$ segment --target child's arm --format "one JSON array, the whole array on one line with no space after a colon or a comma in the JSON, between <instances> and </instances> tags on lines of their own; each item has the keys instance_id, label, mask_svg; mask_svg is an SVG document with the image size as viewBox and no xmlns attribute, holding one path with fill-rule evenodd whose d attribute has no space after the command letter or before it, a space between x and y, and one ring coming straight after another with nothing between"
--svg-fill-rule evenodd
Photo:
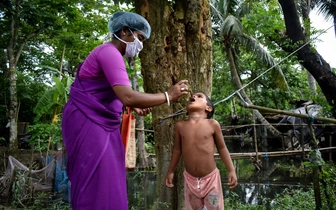
<instances>
[{"instance_id":1,"label":"child's arm","mask_svg":"<svg viewBox=\"0 0 336 210\"><path fill-rule=\"evenodd\" d=\"M181 126L179 122L176 124L175 131L175 139L173 151L172 157L170 163L166 177L165 181L167 187L171 188L174 186L172 182L176 168L180 159L182 153L181 146L181 140L178 127L182 127Z\"/></svg>"},{"instance_id":2,"label":"child's arm","mask_svg":"<svg viewBox=\"0 0 336 210\"><path fill-rule=\"evenodd\" d=\"M228 184L231 189L235 188L236 187L238 183L236 174L234 166L228 150L225 143L222 132L220 126L220 124L216 121L215 120L211 123L213 123L213 127L215 132L214 136L217 149L220 156L228 171Z\"/></svg>"}]
</instances>

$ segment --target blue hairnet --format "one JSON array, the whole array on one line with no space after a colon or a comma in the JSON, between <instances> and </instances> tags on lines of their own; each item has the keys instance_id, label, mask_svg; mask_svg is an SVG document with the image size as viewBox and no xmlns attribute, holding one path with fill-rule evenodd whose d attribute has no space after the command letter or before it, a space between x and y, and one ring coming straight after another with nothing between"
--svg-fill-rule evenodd
<instances>
[{"instance_id":1,"label":"blue hairnet","mask_svg":"<svg viewBox=\"0 0 336 210\"><path fill-rule=\"evenodd\" d=\"M115 33L122 29L125 26L142 33L148 38L150 37L151 28L147 20L141 16L135 13L129 12L115 12L111 17L108 23L108 29L113 33Z\"/></svg>"}]
</instances>

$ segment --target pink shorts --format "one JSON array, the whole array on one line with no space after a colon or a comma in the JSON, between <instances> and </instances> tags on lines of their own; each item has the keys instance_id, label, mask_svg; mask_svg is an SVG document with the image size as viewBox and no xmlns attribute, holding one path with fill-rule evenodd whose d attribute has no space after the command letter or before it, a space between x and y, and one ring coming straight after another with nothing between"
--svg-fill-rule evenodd
<instances>
[{"instance_id":1,"label":"pink shorts","mask_svg":"<svg viewBox=\"0 0 336 210\"><path fill-rule=\"evenodd\" d=\"M214 171L202 178L197 178L192 176L186 171L184 171L184 184L185 204L186 210L224 210L224 201L221 182L220 173L217 167Z\"/></svg>"}]
</instances>

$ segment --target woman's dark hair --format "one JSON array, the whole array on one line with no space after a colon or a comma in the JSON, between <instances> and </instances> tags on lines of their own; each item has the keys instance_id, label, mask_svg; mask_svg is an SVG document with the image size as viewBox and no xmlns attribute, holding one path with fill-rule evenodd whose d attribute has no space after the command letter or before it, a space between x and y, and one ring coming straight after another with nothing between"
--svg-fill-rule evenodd
<instances>
[{"instance_id":1,"label":"woman's dark hair","mask_svg":"<svg viewBox=\"0 0 336 210\"><path fill-rule=\"evenodd\" d=\"M121 31L123 30L120 30L114 33L117 37L121 37ZM112 36L113 39L116 37Z\"/></svg>"},{"instance_id":2,"label":"woman's dark hair","mask_svg":"<svg viewBox=\"0 0 336 210\"><path fill-rule=\"evenodd\" d=\"M121 38L121 33L123 28L128 28L128 30L132 31L133 34L134 32L136 30L134 30L130 28L125 26L126 27L124 27L120 30L118 30L118 31L114 33L117 37ZM115 39L115 36L112 36L113 39ZM129 36L132 35L130 32L129 35Z\"/></svg>"}]
</instances>

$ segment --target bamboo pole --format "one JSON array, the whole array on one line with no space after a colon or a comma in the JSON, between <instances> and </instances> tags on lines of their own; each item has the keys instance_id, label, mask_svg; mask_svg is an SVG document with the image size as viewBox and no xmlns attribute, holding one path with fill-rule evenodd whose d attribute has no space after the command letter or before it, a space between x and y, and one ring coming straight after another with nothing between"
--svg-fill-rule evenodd
<instances>
[{"instance_id":1,"label":"bamboo pole","mask_svg":"<svg viewBox=\"0 0 336 210\"><path fill-rule=\"evenodd\" d=\"M329 147L332 147L332 135L329 135ZM330 151L329 156L329 160L332 161L332 154Z\"/></svg>"},{"instance_id":2,"label":"bamboo pole","mask_svg":"<svg viewBox=\"0 0 336 210\"><path fill-rule=\"evenodd\" d=\"M236 125L226 126L222 126L222 131L229 129L235 129L247 127L255 125L256 126L266 126L263 124L247 124L243 125ZM330 127L336 126L335 124L311 124L314 126L332 126ZM154 133L154 130L146 129L144 129L136 128L137 131L141 131L150 132ZM281 126L289 126L289 124L283 124L285 123L278 124L274 123L270 123L270 125ZM304 123L302 124L295 124L295 126L306 126L309 124ZM236 135L234 136L231 137L237 138L242 136L239 135ZM230 137L232 136L227 136Z\"/></svg>"},{"instance_id":3,"label":"bamboo pole","mask_svg":"<svg viewBox=\"0 0 336 210\"><path fill-rule=\"evenodd\" d=\"M255 143L254 147L255 146L256 160L257 162L259 160L258 149L258 143L256 131L256 127L254 126L253 126L254 132L254 145Z\"/></svg>"},{"instance_id":4,"label":"bamboo pole","mask_svg":"<svg viewBox=\"0 0 336 210\"><path fill-rule=\"evenodd\" d=\"M290 182L280 181L272 181L271 183L267 180L263 180L259 178L257 180L253 179L239 179L239 185L256 185L265 186L265 185L269 186L286 187L312 187L312 183L302 184L296 182L288 183ZM223 183L222 185L227 185L227 183Z\"/></svg>"},{"instance_id":5,"label":"bamboo pole","mask_svg":"<svg viewBox=\"0 0 336 210\"><path fill-rule=\"evenodd\" d=\"M243 107L252 109L256 109L260 111L263 111L275 113L292 116L304 118L311 118L311 116L307 114L302 114L296 113L289 111L280 110L264 107L253 105L247 104L246 103L242 104ZM321 117L314 117L314 121L315 120L332 123L336 123L336 119L327 118Z\"/></svg>"},{"instance_id":6,"label":"bamboo pole","mask_svg":"<svg viewBox=\"0 0 336 210\"><path fill-rule=\"evenodd\" d=\"M322 205L321 196L320 180L319 176L320 176L321 169L321 165L315 165L319 167L313 167L313 183L314 193L315 197L316 209L321 209ZM318 142L316 138L314 130L312 126L312 121L309 121L308 124L309 131L312 137L312 139L310 142L310 144L313 150L318 150ZM306 111L307 114L308 112L307 107L305 107ZM328 195L326 192L327 198L328 201ZM303 145L303 143L301 144ZM303 148L303 146L301 147Z\"/></svg>"},{"instance_id":7,"label":"bamboo pole","mask_svg":"<svg viewBox=\"0 0 336 210\"><path fill-rule=\"evenodd\" d=\"M290 151L282 151L264 152L258 152L258 156L261 157L267 158L268 157L288 156L294 155L298 155L302 154L302 150L292 150ZM256 152L247 152L243 153L230 153L231 158L233 159L246 158L250 158L251 154L252 156L256 156ZM336 147L326 147L324 148L319 148L318 150L321 152L325 152L336 151ZM214 154L215 158L220 158L219 154L217 153ZM155 158L155 154L151 153L147 155ZM308 149L305 149L304 152L306 153L308 153L312 150Z\"/></svg>"},{"instance_id":8,"label":"bamboo pole","mask_svg":"<svg viewBox=\"0 0 336 210\"><path fill-rule=\"evenodd\" d=\"M260 157L270 157L285 156L298 155L302 154L302 150L293 150L289 151L283 151L265 152L260 152L259 150L258 155ZM244 153L230 153L231 158L234 159L245 158L249 158L252 154L252 156L256 156L256 152L248 152ZM319 148L318 150L321 152L326 152L335 151L336 149L336 147L328 147L324 148ZM304 149L305 154L306 153L308 153L312 150L308 149ZM219 156L219 154L217 153L215 153L215 157Z\"/></svg>"}]
</instances>

